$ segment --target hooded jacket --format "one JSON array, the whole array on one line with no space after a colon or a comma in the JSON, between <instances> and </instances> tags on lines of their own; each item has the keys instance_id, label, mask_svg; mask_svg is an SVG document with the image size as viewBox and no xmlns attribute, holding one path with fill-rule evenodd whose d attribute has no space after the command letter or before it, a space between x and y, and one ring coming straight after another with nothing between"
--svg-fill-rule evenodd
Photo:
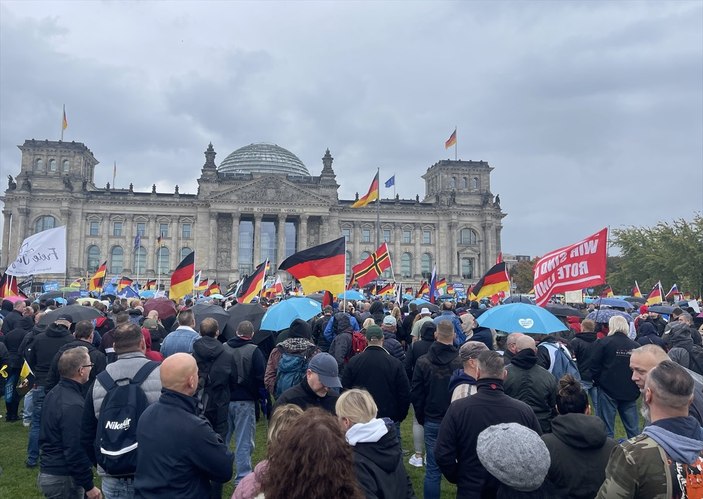
<instances>
[{"instance_id":1,"label":"hooded jacket","mask_svg":"<svg viewBox=\"0 0 703 499\"><path fill-rule=\"evenodd\" d=\"M277 376L278 366L280 360L284 353L303 356L309 361L314 355L320 351L318 347L305 337L291 337L280 343L273 349L267 363L264 378L264 383L266 388L270 394L274 394Z\"/></svg>"},{"instance_id":2,"label":"hooded jacket","mask_svg":"<svg viewBox=\"0 0 703 499\"><path fill-rule=\"evenodd\" d=\"M405 351L399 341L398 341L395 333L383 329L384 343L384 348L394 357L403 362L406 357Z\"/></svg>"},{"instance_id":3,"label":"hooded jacket","mask_svg":"<svg viewBox=\"0 0 703 499\"><path fill-rule=\"evenodd\" d=\"M592 382L592 377L591 370L593 353L596 345L597 333L593 332L580 332L572 339L570 344L573 355L576 361L582 381Z\"/></svg>"},{"instance_id":4,"label":"hooded jacket","mask_svg":"<svg viewBox=\"0 0 703 499\"><path fill-rule=\"evenodd\" d=\"M46 332L36 335L27 348L26 359L35 376L35 384L41 386L45 386L47 382L47 378L52 361L55 355L62 346L75 340L67 327L52 323L47 328Z\"/></svg>"},{"instance_id":5,"label":"hooded jacket","mask_svg":"<svg viewBox=\"0 0 703 499\"><path fill-rule=\"evenodd\" d=\"M666 342L659 336L655 327L652 323L648 322L643 322L637 332L638 334L636 340L640 345L653 344L657 345L665 349Z\"/></svg>"},{"instance_id":6,"label":"hooded jacket","mask_svg":"<svg viewBox=\"0 0 703 499\"><path fill-rule=\"evenodd\" d=\"M16 369L21 368L24 362L24 358L21 352L21 346L24 338L31 330L33 326L33 321L31 317L24 317L17 325L15 328L5 335L4 341L9 353L9 360L8 367Z\"/></svg>"},{"instance_id":7,"label":"hooded jacket","mask_svg":"<svg viewBox=\"0 0 703 499\"><path fill-rule=\"evenodd\" d=\"M453 372L463 366L458 355L459 351L457 347L435 341L430 347L428 353L419 358L415 366L411 386L411 399L418 423L423 424L426 419L437 422L441 421L449 406L451 400L448 385Z\"/></svg>"},{"instance_id":8,"label":"hooded jacket","mask_svg":"<svg viewBox=\"0 0 703 499\"><path fill-rule=\"evenodd\" d=\"M6 334L16 328L24 316L19 312L13 309L6 314L3 320L0 330L2 333Z\"/></svg>"},{"instance_id":9,"label":"hooded jacket","mask_svg":"<svg viewBox=\"0 0 703 499\"><path fill-rule=\"evenodd\" d=\"M434 342L434 334L436 330L436 326L432 320L424 322L420 329L420 340L410 343L405 358L405 369L409 380L412 380L414 367L417 361L420 357L428 352L430 347Z\"/></svg>"},{"instance_id":10,"label":"hooded jacket","mask_svg":"<svg viewBox=\"0 0 703 499\"><path fill-rule=\"evenodd\" d=\"M583 414L570 413L558 416L552 420L552 432L541 436L550 453L551 463L547 477L560 498L581 499L593 498L605 479L605 469L615 441L607 436L606 427L600 418Z\"/></svg>"},{"instance_id":11,"label":"hooded jacket","mask_svg":"<svg viewBox=\"0 0 703 499\"><path fill-rule=\"evenodd\" d=\"M89 381L81 386L82 394L86 395L96 376L105 370L107 362L105 355L90 343L84 340L76 339L60 347L52 360L46 380L46 389L49 390L58 384L60 380L58 369L58 362L62 353L69 349L82 346L87 348L90 360L93 365L89 374Z\"/></svg>"},{"instance_id":12,"label":"hooded jacket","mask_svg":"<svg viewBox=\"0 0 703 499\"><path fill-rule=\"evenodd\" d=\"M533 350L525 349L518 352L513 358L511 364L506 367L508 373L504 383L504 390L507 395L524 402L532 408L539 421L543 432L549 432L551 428L551 421L556 415L556 401L557 383L555 377L545 369L537 365L537 356Z\"/></svg>"},{"instance_id":13,"label":"hooded jacket","mask_svg":"<svg viewBox=\"0 0 703 499\"><path fill-rule=\"evenodd\" d=\"M493 350L493 344L494 342L492 333L490 329L485 327L477 326L474 330L474 332L471 338L472 341L479 341L483 343L487 346L489 350Z\"/></svg>"},{"instance_id":14,"label":"hooded jacket","mask_svg":"<svg viewBox=\"0 0 703 499\"><path fill-rule=\"evenodd\" d=\"M230 401L256 401L259 397L259 388L263 387L266 364L263 354L259 348L255 345L251 339L245 339L238 337L234 337L227 341L225 350L229 352L232 356L237 369L237 377L236 382L230 382Z\"/></svg>"},{"instance_id":15,"label":"hooded jacket","mask_svg":"<svg viewBox=\"0 0 703 499\"><path fill-rule=\"evenodd\" d=\"M594 384L604 391L610 398L619 401L635 401L640 395L639 387L631 380L632 374L629 365L631 351L641 346L622 333L615 333L598 341L593 352L591 372Z\"/></svg>"},{"instance_id":16,"label":"hooded jacket","mask_svg":"<svg viewBox=\"0 0 703 499\"><path fill-rule=\"evenodd\" d=\"M683 348L689 353L693 347L694 343L692 332L692 329L687 324L677 321L666 334L665 333L661 339L663 344L669 349L676 348Z\"/></svg>"},{"instance_id":17,"label":"hooded jacket","mask_svg":"<svg viewBox=\"0 0 703 499\"><path fill-rule=\"evenodd\" d=\"M460 369L457 369L452 375L449 382L449 389L451 397L451 403L458 399L475 394L477 390L476 387L476 379L465 373L464 368ZM461 388L458 391L457 388Z\"/></svg>"},{"instance_id":18,"label":"hooded jacket","mask_svg":"<svg viewBox=\"0 0 703 499\"><path fill-rule=\"evenodd\" d=\"M223 344L215 338L207 336L203 336L193 344L193 355L198 366L199 382L199 392L203 390L204 403L203 412L215 431L221 435L227 432L227 419L230 396L230 385L237 383L237 366L230 352L225 351Z\"/></svg>"},{"instance_id":19,"label":"hooded jacket","mask_svg":"<svg viewBox=\"0 0 703 499\"><path fill-rule=\"evenodd\" d=\"M353 446L354 465L356 476L367 498L403 499L416 497L410 480L403 463L400 445L393 425L386 422L382 419L373 419L367 423L358 423L351 427L346 434L347 441Z\"/></svg>"},{"instance_id":20,"label":"hooded jacket","mask_svg":"<svg viewBox=\"0 0 703 499\"><path fill-rule=\"evenodd\" d=\"M296 385L283 392L273 405L273 412L280 405L291 403L301 407L304 411L309 407L319 407L335 415L335 405L338 398L338 394L331 390L323 397L316 394L310 387L305 376L300 384Z\"/></svg>"}]
</instances>

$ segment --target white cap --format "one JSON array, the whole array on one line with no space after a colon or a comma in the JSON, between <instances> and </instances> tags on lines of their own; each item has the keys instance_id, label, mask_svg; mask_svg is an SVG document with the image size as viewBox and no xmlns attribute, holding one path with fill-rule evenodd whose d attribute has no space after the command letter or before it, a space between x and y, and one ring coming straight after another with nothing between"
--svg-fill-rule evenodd
<instances>
[{"instance_id":1,"label":"white cap","mask_svg":"<svg viewBox=\"0 0 703 499\"><path fill-rule=\"evenodd\" d=\"M431 314L430 310L426 307L425 307L421 309L420 314L421 315L431 315Z\"/></svg>"}]
</instances>

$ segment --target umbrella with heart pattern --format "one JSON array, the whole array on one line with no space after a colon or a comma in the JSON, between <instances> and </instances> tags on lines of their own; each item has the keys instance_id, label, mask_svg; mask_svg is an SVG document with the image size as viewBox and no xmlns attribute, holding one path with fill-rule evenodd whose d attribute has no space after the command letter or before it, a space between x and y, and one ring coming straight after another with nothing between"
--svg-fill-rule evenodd
<instances>
[{"instance_id":1,"label":"umbrella with heart pattern","mask_svg":"<svg viewBox=\"0 0 703 499\"><path fill-rule=\"evenodd\" d=\"M512 303L505 305L499 305L488 310L479 316L477 321L480 326L494 329L508 333L520 332L526 334L547 334L555 332L568 330L568 326L563 323L555 316L544 308L534 305L522 303Z\"/></svg>"}]
</instances>

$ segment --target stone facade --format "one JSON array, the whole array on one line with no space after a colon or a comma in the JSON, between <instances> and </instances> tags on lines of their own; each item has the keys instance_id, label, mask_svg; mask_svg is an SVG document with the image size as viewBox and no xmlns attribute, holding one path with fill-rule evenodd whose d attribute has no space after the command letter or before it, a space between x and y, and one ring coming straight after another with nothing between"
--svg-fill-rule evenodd
<instances>
[{"instance_id":1,"label":"stone facade","mask_svg":"<svg viewBox=\"0 0 703 499\"><path fill-rule=\"evenodd\" d=\"M22 152L20 172L9 180L3 199L4 226L0 267L4 269L24 238L42 229L67 225L68 279L89 276L100 262L108 260L108 273L141 278L156 278L159 269L165 279L186 253L196 250L196 267L204 276L222 283L233 282L269 256L273 269L290 253L346 235L348 268L377 248L377 237L388 242L396 280L412 285L427 277L435 265L438 275L453 281L475 282L495 261L501 247L502 213L499 200L490 190L490 167L485 161L438 161L424 173L425 191L424 199L382 199L378 208L380 227L377 232L377 204L352 209L353 200L340 200L330 151L323 156L321 175L288 175L255 170L218 171L212 144L207 148L196 194L181 194L176 186L174 192L135 192L133 188L98 187L94 183L94 170L98 162L84 143L28 140L19 148ZM139 250L133 249L137 232L141 238ZM5 164L2 171L12 171Z\"/></svg>"}]
</instances>

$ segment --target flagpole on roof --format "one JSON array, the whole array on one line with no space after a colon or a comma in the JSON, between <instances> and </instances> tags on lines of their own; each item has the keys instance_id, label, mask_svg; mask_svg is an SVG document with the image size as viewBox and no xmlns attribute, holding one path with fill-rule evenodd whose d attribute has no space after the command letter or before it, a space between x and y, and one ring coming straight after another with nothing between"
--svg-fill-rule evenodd
<instances>
[{"instance_id":1,"label":"flagpole on roof","mask_svg":"<svg viewBox=\"0 0 703 499\"><path fill-rule=\"evenodd\" d=\"M393 197L395 200L396 196L396 184L395 177L396 173L394 171L393 178L393 183L394 193Z\"/></svg>"},{"instance_id":2,"label":"flagpole on roof","mask_svg":"<svg viewBox=\"0 0 703 499\"><path fill-rule=\"evenodd\" d=\"M376 247L378 248L380 245L380 214L380 184L377 189L376 212L377 217L376 224ZM377 177L380 183L380 166L377 170Z\"/></svg>"},{"instance_id":3,"label":"flagpole on roof","mask_svg":"<svg viewBox=\"0 0 703 499\"><path fill-rule=\"evenodd\" d=\"M455 136L455 141L454 145L455 149L455 161L459 160L458 159L458 135ZM455 124L455 135L457 132L457 127Z\"/></svg>"}]
</instances>

